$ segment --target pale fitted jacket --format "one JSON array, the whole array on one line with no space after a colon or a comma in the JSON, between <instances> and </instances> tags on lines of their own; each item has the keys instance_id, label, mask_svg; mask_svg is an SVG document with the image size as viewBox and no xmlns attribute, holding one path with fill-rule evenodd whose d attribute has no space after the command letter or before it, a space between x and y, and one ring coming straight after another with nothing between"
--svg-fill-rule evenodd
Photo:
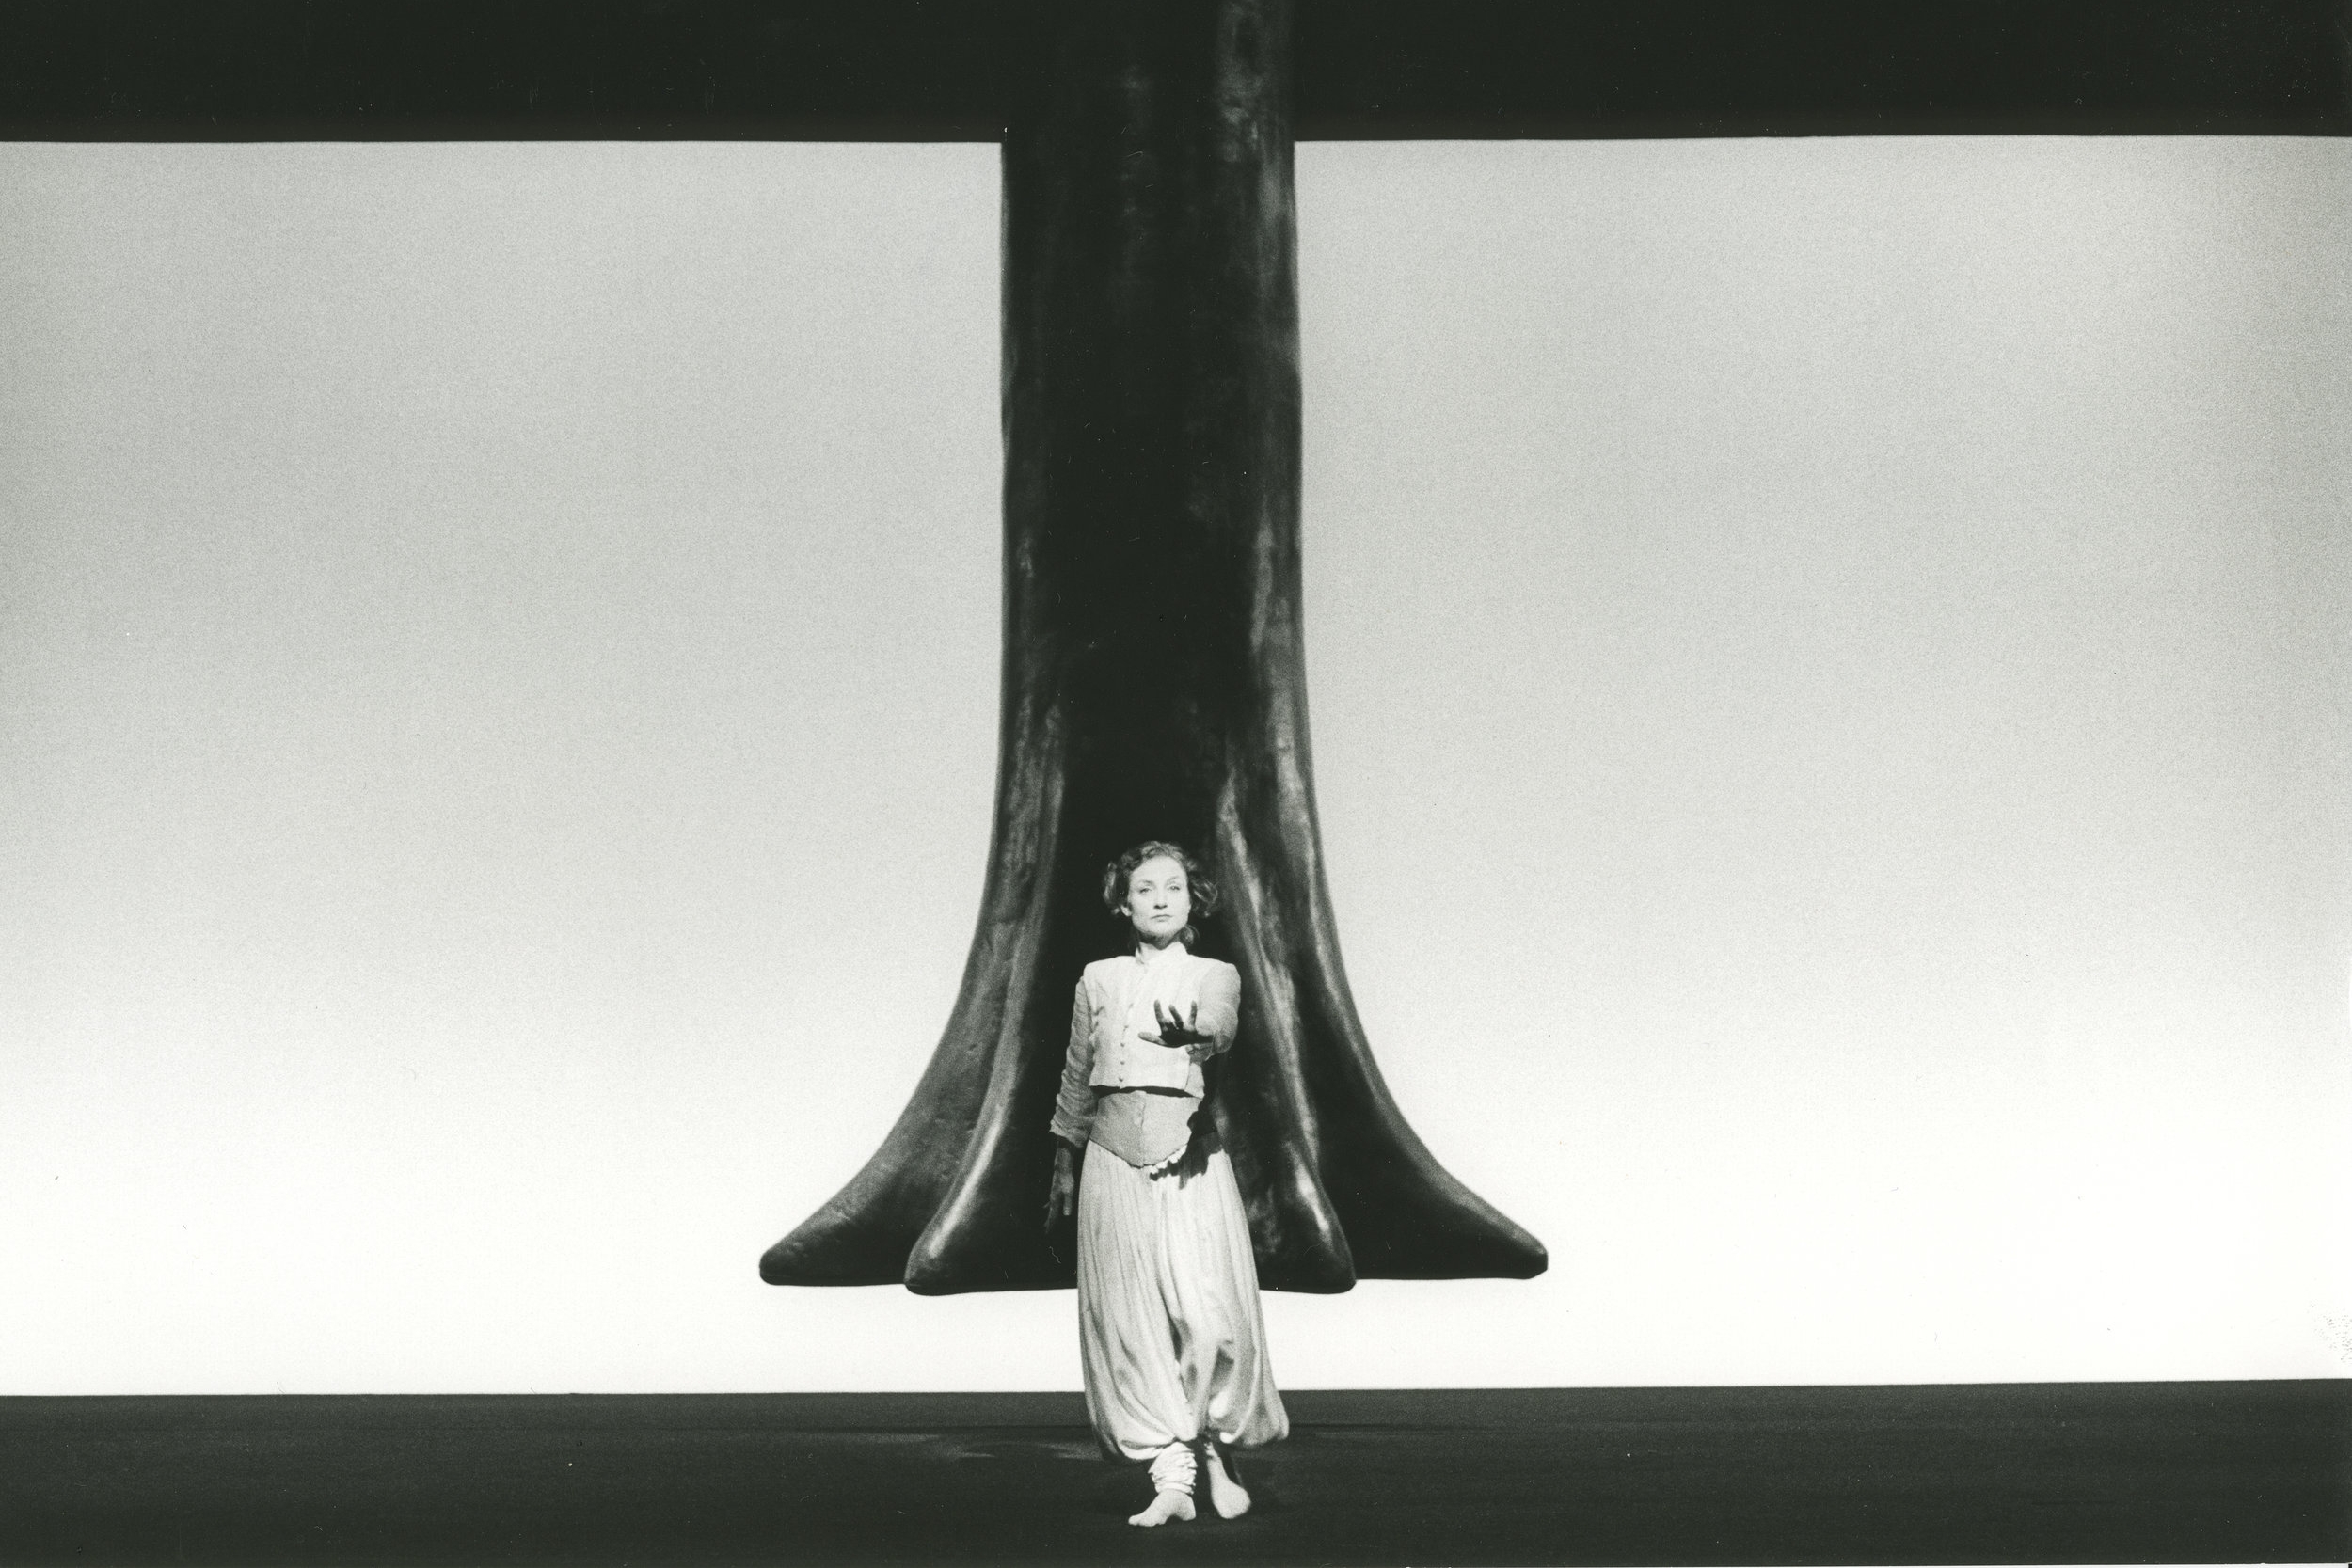
<instances>
[{"instance_id":1,"label":"pale fitted jacket","mask_svg":"<svg viewBox=\"0 0 2352 1568\"><path fill-rule=\"evenodd\" d=\"M1054 1135L1075 1147L1091 1139L1137 1167L1166 1164L1184 1151L1191 1117L1205 1091L1201 1062L1231 1048L1238 1020L1241 980L1233 965L1192 955L1180 942L1161 950L1143 949L1087 965L1076 988L1063 1077L1052 1123ZM1167 1005L1210 1038L1180 1049L1146 1040L1141 1036L1159 1034L1153 1003Z\"/></svg>"}]
</instances>

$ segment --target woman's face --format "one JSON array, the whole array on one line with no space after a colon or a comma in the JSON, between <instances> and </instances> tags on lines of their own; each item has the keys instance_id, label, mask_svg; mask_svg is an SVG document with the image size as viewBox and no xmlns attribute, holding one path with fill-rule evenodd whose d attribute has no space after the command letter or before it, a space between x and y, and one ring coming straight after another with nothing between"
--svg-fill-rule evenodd
<instances>
[{"instance_id":1,"label":"woman's face","mask_svg":"<svg viewBox=\"0 0 2352 1568\"><path fill-rule=\"evenodd\" d=\"M1168 856L1157 856L1140 863L1130 875L1124 911L1140 941L1154 946L1164 946L1177 938L1189 921L1190 898L1187 880L1182 864Z\"/></svg>"}]
</instances>

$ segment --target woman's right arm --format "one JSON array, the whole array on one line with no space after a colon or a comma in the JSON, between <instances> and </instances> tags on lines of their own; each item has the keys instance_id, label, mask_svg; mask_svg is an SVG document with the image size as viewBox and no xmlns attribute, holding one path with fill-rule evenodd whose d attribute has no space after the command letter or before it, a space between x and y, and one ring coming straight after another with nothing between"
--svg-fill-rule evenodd
<instances>
[{"instance_id":1,"label":"woman's right arm","mask_svg":"<svg viewBox=\"0 0 2352 1568\"><path fill-rule=\"evenodd\" d=\"M1049 1233L1074 1212L1075 1155L1087 1143L1095 1097L1089 1084L1093 1048L1092 1016L1085 982L1081 979L1076 988L1069 1043L1066 1050L1064 1072L1052 1121L1052 1131L1058 1141L1045 1217Z\"/></svg>"},{"instance_id":2,"label":"woman's right arm","mask_svg":"<svg viewBox=\"0 0 2352 1568\"><path fill-rule=\"evenodd\" d=\"M1089 1082L1092 1069L1093 1040L1092 1015L1086 984L1082 978L1076 988L1064 1070L1052 1120L1052 1132L1069 1149L1082 1149L1089 1136L1095 1098Z\"/></svg>"}]
</instances>

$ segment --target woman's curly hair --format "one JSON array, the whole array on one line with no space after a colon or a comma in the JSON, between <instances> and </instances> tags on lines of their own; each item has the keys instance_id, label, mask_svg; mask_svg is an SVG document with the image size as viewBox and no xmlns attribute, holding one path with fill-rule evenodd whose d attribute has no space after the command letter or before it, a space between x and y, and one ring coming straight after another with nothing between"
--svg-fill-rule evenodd
<instances>
[{"instance_id":1,"label":"woman's curly hair","mask_svg":"<svg viewBox=\"0 0 2352 1568\"><path fill-rule=\"evenodd\" d=\"M1167 841L1146 841L1126 850L1107 864L1103 880L1103 899L1105 907L1115 917L1121 916L1121 907L1127 900L1131 875L1142 863L1163 856L1174 861L1184 870L1193 920L1204 919L1215 913L1220 899L1216 884L1202 873L1198 863L1182 847ZM1188 923L1178 935L1188 949L1197 942L1197 930Z\"/></svg>"}]
</instances>

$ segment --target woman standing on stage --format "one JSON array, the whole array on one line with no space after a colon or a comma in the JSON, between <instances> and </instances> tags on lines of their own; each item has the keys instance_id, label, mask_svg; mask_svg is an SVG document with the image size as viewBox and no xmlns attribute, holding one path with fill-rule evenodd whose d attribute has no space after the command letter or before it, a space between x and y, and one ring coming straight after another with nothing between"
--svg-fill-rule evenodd
<instances>
[{"instance_id":1,"label":"woman standing on stage","mask_svg":"<svg viewBox=\"0 0 2352 1568\"><path fill-rule=\"evenodd\" d=\"M1088 965L1077 986L1065 1069L1052 1126L1059 1144L1047 1208L1048 1227L1070 1215L1075 1188L1077 1303L1088 1411L1100 1443L1114 1457L1149 1462L1154 1499L1128 1521L1142 1527L1195 1517L1194 1483L1204 1475L1215 1512L1233 1518L1250 1506L1220 1450L1269 1443L1286 1436L1289 1425L1267 1359L1248 1226L1232 1168L1203 1105L1203 1063L1231 1047L1238 1017L1240 978L1232 965L1191 955L1192 919L1213 913L1217 892L1178 846L1150 841L1121 854L1104 872L1104 905L1133 928L1134 951Z\"/></svg>"}]
</instances>

